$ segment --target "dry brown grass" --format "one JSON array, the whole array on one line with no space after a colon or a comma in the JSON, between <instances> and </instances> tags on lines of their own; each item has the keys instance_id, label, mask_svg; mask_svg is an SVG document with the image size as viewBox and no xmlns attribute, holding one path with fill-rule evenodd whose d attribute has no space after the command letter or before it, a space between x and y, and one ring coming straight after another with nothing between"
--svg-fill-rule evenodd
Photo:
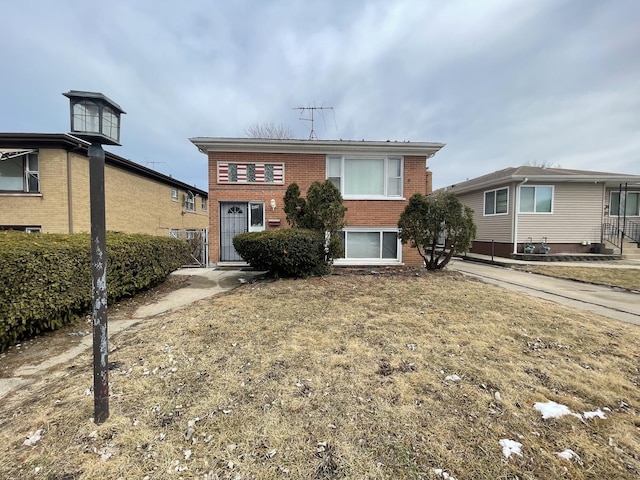
<instances>
[{"instance_id":1,"label":"dry brown grass","mask_svg":"<svg viewBox=\"0 0 640 480\"><path fill-rule=\"evenodd\" d=\"M537 265L525 265L523 266L514 266L513 268L530 272L554 277L571 279L589 283L605 285L627 289L627 290L640 291L640 269L611 268L603 267L585 267L563 266Z\"/></svg>"},{"instance_id":2,"label":"dry brown grass","mask_svg":"<svg viewBox=\"0 0 640 480\"><path fill-rule=\"evenodd\" d=\"M236 291L142 323L112 340L111 418L99 427L91 422L93 399L84 392L92 385L90 353L5 400L0 408L0 478L93 479L159 479L190 478L213 479L355 479L442 478L433 469L442 469L457 479L636 479L640 472L640 365L639 328L519 295L447 271L411 277L343 276L246 284ZM577 413L608 407L607 419L582 420L573 416L543 420L533 403L550 400L565 404ZM504 437L523 443L522 457L503 458L499 442ZM26 436L40 428L44 437L33 447L23 445ZM561 459L555 453L570 448L580 456L580 462ZM452 373L462 377L458 382L444 381Z\"/></svg>"}]
</instances>

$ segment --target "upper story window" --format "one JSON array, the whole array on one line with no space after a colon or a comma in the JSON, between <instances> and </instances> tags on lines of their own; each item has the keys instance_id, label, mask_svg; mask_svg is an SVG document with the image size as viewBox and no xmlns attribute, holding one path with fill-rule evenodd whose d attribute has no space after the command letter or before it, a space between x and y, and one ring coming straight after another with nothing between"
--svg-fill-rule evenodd
<instances>
[{"instance_id":1,"label":"upper story window","mask_svg":"<svg viewBox=\"0 0 640 480\"><path fill-rule=\"evenodd\" d=\"M178 201L178 189L174 188L172 188L171 191L171 197L172 201Z\"/></svg>"},{"instance_id":2,"label":"upper story window","mask_svg":"<svg viewBox=\"0 0 640 480\"><path fill-rule=\"evenodd\" d=\"M509 191L507 187L484 192L484 215L502 215L508 213L508 193Z\"/></svg>"},{"instance_id":3,"label":"upper story window","mask_svg":"<svg viewBox=\"0 0 640 480\"><path fill-rule=\"evenodd\" d=\"M218 163L218 183L253 183L266 184L284 184L284 163Z\"/></svg>"},{"instance_id":4,"label":"upper story window","mask_svg":"<svg viewBox=\"0 0 640 480\"><path fill-rule=\"evenodd\" d=\"M191 211L191 212L195 211L195 196L192 192L188 191L185 195L184 200L184 206L186 211Z\"/></svg>"},{"instance_id":5,"label":"upper story window","mask_svg":"<svg viewBox=\"0 0 640 480\"><path fill-rule=\"evenodd\" d=\"M35 193L40 192L38 151L0 150L0 191Z\"/></svg>"},{"instance_id":6,"label":"upper story window","mask_svg":"<svg viewBox=\"0 0 640 480\"><path fill-rule=\"evenodd\" d=\"M553 196L554 190L553 186L521 186L520 189L519 213L553 213Z\"/></svg>"},{"instance_id":7,"label":"upper story window","mask_svg":"<svg viewBox=\"0 0 640 480\"><path fill-rule=\"evenodd\" d=\"M329 155L327 159L326 171L328 179L338 188L345 199L403 198L403 157L350 157Z\"/></svg>"},{"instance_id":8,"label":"upper story window","mask_svg":"<svg viewBox=\"0 0 640 480\"><path fill-rule=\"evenodd\" d=\"M617 191L611 192L610 199L610 203L609 216L640 216L640 192L622 192Z\"/></svg>"},{"instance_id":9,"label":"upper story window","mask_svg":"<svg viewBox=\"0 0 640 480\"><path fill-rule=\"evenodd\" d=\"M206 211L207 209L207 198L203 197L201 199L201 210Z\"/></svg>"}]
</instances>

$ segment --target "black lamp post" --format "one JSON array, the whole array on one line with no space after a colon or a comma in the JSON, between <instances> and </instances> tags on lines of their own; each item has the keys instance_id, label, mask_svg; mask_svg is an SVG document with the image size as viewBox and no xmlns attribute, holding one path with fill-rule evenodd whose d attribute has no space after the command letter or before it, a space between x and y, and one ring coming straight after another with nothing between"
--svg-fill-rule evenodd
<instances>
[{"instance_id":1,"label":"black lamp post","mask_svg":"<svg viewBox=\"0 0 640 480\"><path fill-rule=\"evenodd\" d=\"M126 113L114 102L100 93L73 90L62 94L70 99L71 134L80 138L91 142L88 152L89 160L91 225L92 316L93 324L94 388L94 422L101 425L109 416L107 307L106 258L105 185L104 179L105 163L105 154L101 144L120 145L120 115Z\"/></svg>"}]
</instances>

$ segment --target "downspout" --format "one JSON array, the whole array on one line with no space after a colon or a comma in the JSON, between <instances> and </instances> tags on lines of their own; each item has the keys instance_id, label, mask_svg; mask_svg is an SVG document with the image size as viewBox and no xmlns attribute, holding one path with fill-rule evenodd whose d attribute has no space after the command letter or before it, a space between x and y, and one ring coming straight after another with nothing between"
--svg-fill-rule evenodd
<instances>
[{"instance_id":1,"label":"downspout","mask_svg":"<svg viewBox=\"0 0 640 480\"><path fill-rule=\"evenodd\" d=\"M73 221L73 204L72 185L71 164L71 160L70 153L71 152L67 151L67 163L66 167L67 171L67 191L68 213L68 234L74 234Z\"/></svg>"},{"instance_id":2,"label":"downspout","mask_svg":"<svg viewBox=\"0 0 640 480\"><path fill-rule=\"evenodd\" d=\"M528 182L528 176L521 183L517 185L515 190L514 207L513 216L514 214L513 231L513 254L517 254L517 248L518 244L517 240L518 232L518 223L519 201L519 190L521 186Z\"/></svg>"}]
</instances>

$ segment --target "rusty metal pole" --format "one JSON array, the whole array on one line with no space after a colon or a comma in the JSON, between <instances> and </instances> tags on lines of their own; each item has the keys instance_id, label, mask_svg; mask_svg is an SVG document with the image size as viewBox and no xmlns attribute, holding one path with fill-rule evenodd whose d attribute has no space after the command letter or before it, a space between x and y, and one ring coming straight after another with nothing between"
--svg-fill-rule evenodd
<instances>
[{"instance_id":1,"label":"rusty metal pole","mask_svg":"<svg viewBox=\"0 0 640 480\"><path fill-rule=\"evenodd\" d=\"M99 425L109 418L108 354L107 313L107 285L106 280L107 266L106 243L105 190L104 174L105 168L105 153L100 143L93 142L88 150L89 162L90 188L91 230L91 257L92 291L93 347L94 379L94 422Z\"/></svg>"}]
</instances>

